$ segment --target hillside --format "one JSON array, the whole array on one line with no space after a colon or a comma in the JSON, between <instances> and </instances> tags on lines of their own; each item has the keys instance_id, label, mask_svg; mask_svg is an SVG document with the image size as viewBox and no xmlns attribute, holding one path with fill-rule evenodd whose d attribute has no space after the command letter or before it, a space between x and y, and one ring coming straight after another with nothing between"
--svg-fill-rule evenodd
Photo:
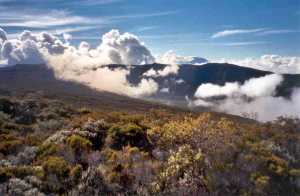
<instances>
[{"instance_id":1,"label":"hillside","mask_svg":"<svg viewBox=\"0 0 300 196\"><path fill-rule=\"evenodd\" d=\"M214 0L147 0L0 0L0 196L300 196L300 0Z\"/></svg>"},{"instance_id":2,"label":"hillside","mask_svg":"<svg viewBox=\"0 0 300 196\"><path fill-rule=\"evenodd\" d=\"M68 104L64 101L42 96L38 93L31 92L20 97L6 96L0 98L0 195L112 195L251 195L300 195L300 122L296 119L282 118L274 122L265 124L241 118L215 113L185 113L163 109L154 109L134 114L126 112L117 112L119 108L113 108L109 111L96 107L89 109ZM132 105L131 111L139 110L137 105Z\"/></svg>"},{"instance_id":3,"label":"hillside","mask_svg":"<svg viewBox=\"0 0 300 196\"><path fill-rule=\"evenodd\" d=\"M66 102L78 105L78 107L82 106L89 107L96 107L104 110L108 110L118 108L119 110L130 111L134 105L136 111L147 111L152 108L165 108L166 106L159 104L144 101L103 91L97 91L85 85L71 81L58 80L55 76L53 70L47 68L43 65L15 65L17 66L0 68L0 95L12 94L16 96L21 96L29 92L38 92L48 97L60 99Z\"/></svg>"},{"instance_id":4,"label":"hillside","mask_svg":"<svg viewBox=\"0 0 300 196\"><path fill-rule=\"evenodd\" d=\"M300 195L300 119L288 118L280 118L274 122L263 123L250 119L221 113L207 112L191 112L185 109L172 107L102 91L96 91L84 85L69 81L56 80L53 72L41 65L21 65L0 69L0 195L81 195L201 195L229 196L234 195ZM268 73L235 66L225 67L211 64L202 67L188 66L181 68L178 75L190 83L207 82L212 81L212 77L216 77L216 82L221 84L229 80L245 80L254 76L258 77ZM289 89L291 83L298 85L298 75L287 75L284 85ZM132 73L136 73L136 78L154 65L148 65L134 68ZM120 65L110 65L111 70ZM196 73L192 77L189 73ZM132 81L134 76L130 75Z\"/></svg>"}]
</instances>

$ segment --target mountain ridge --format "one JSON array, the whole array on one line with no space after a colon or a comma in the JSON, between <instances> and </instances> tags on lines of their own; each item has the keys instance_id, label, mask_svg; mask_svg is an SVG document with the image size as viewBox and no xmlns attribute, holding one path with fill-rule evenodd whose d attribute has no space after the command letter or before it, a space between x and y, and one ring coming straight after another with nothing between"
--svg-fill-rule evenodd
<instances>
[{"instance_id":1,"label":"mountain ridge","mask_svg":"<svg viewBox=\"0 0 300 196\"><path fill-rule=\"evenodd\" d=\"M130 73L126 76L129 83L134 86L139 84L143 78L149 78L154 80L158 84L159 90L148 98L152 101L164 100L161 102L169 101L170 104L186 107L186 97L193 97L197 89L201 84L210 83L218 85L223 85L227 82L236 82L243 83L252 78L262 77L273 72L259 70L226 63L209 63L202 65L195 65L185 64L179 65L178 73L171 73L168 75L155 77L143 75L148 71L152 69L156 71L162 70L169 65L164 64L154 63L155 64L137 65L128 66L116 64L104 65L100 67L106 67L112 70L117 69L125 69ZM43 90L60 94L68 94L70 96L82 94L95 99L101 97L105 100L112 100L118 103L124 98L116 98L122 96L109 92L97 91L83 84L73 81L68 81L58 80L55 76L53 70L44 65L17 65L15 66L0 68L0 89L5 91L10 90L20 91L27 90ZM291 94L293 89L300 86L300 74L283 74L284 79L281 85L277 89L276 96L282 96L288 98ZM168 92L160 91L165 88ZM137 102L141 101L137 99L132 99ZM126 96L125 100L130 99ZM179 83L180 79L183 82Z\"/></svg>"}]
</instances>

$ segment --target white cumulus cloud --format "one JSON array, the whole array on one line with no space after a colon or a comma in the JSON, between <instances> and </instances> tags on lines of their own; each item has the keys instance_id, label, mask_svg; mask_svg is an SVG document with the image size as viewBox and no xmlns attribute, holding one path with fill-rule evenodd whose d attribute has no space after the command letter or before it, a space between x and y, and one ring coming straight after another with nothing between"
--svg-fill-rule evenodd
<instances>
[{"instance_id":1,"label":"white cumulus cloud","mask_svg":"<svg viewBox=\"0 0 300 196\"><path fill-rule=\"evenodd\" d=\"M136 36L129 33L119 34L121 33L117 30L111 30L111 31L103 35L101 44L98 48L98 49L101 53L103 51L108 53L112 59L112 61L116 63L131 64L137 64L135 65L152 63L154 62L154 58L151 53L150 50L146 47L144 45Z\"/></svg>"},{"instance_id":2,"label":"white cumulus cloud","mask_svg":"<svg viewBox=\"0 0 300 196\"><path fill-rule=\"evenodd\" d=\"M68 80L78 81L97 89L126 95L136 97L148 96L154 93L158 90L158 85L154 80L150 79L142 78L140 84L133 85L128 82L126 77L130 71L126 69L116 69L112 70L106 67L102 67L102 65L113 64L117 64L138 65L154 62L154 58L148 48L134 35L127 33L122 34L117 30L112 30L102 36L102 41L97 48L91 48L87 42L81 42L78 47L70 45L71 35L67 34L63 34L64 42L52 34L45 32L36 34L29 31L25 31L19 35L17 39L13 39L7 40L5 31L1 29L0 32L1 37L0 66L12 66L18 64L46 64L49 68L53 69L57 77L61 79Z\"/></svg>"},{"instance_id":3,"label":"white cumulus cloud","mask_svg":"<svg viewBox=\"0 0 300 196\"><path fill-rule=\"evenodd\" d=\"M200 57L188 56L183 56L177 55L174 51L170 50L165 53L157 58L156 60L158 63L167 64L188 64L199 65L204 64L208 62L206 59Z\"/></svg>"}]
</instances>

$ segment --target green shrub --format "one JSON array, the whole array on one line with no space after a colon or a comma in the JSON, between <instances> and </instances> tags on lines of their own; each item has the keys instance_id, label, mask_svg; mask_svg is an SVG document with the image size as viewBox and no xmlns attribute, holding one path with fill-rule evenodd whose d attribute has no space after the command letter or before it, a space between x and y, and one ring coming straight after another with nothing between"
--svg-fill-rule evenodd
<instances>
[{"instance_id":1,"label":"green shrub","mask_svg":"<svg viewBox=\"0 0 300 196\"><path fill-rule=\"evenodd\" d=\"M139 134L143 134L144 133L143 129L139 126L135 124L129 123L131 124L127 124L129 125L125 126L123 130L124 134L131 136L135 136Z\"/></svg>"},{"instance_id":2,"label":"green shrub","mask_svg":"<svg viewBox=\"0 0 300 196\"><path fill-rule=\"evenodd\" d=\"M77 135L73 135L67 139L67 143L69 144L71 148L77 151L80 150L90 150L92 148L92 144L90 140L87 139Z\"/></svg>"},{"instance_id":3,"label":"green shrub","mask_svg":"<svg viewBox=\"0 0 300 196\"><path fill-rule=\"evenodd\" d=\"M81 165L80 166L79 164L75 166L71 169L70 174L71 177L74 183L77 184L79 181L81 177L83 169Z\"/></svg>"},{"instance_id":4,"label":"green shrub","mask_svg":"<svg viewBox=\"0 0 300 196\"><path fill-rule=\"evenodd\" d=\"M300 177L300 169L291 169L289 172L289 173L291 176Z\"/></svg>"},{"instance_id":5,"label":"green shrub","mask_svg":"<svg viewBox=\"0 0 300 196\"><path fill-rule=\"evenodd\" d=\"M122 133L122 128L118 125L113 125L108 131L108 132L112 137L116 137L118 135Z\"/></svg>"},{"instance_id":6,"label":"green shrub","mask_svg":"<svg viewBox=\"0 0 300 196\"><path fill-rule=\"evenodd\" d=\"M54 174L58 177L60 178L64 178L68 176L69 174L70 168L68 164L63 158L55 156L51 156L44 160L42 166L46 174L47 175Z\"/></svg>"},{"instance_id":7,"label":"green shrub","mask_svg":"<svg viewBox=\"0 0 300 196\"><path fill-rule=\"evenodd\" d=\"M87 114L91 113L91 110L85 107L81 108L77 111L81 114Z\"/></svg>"},{"instance_id":8,"label":"green shrub","mask_svg":"<svg viewBox=\"0 0 300 196\"><path fill-rule=\"evenodd\" d=\"M261 192L269 186L270 177L269 176L261 175L259 173L255 173L251 175L251 178L255 185L255 190L253 190L259 193Z\"/></svg>"},{"instance_id":9,"label":"green shrub","mask_svg":"<svg viewBox=\"0 0 300 196\"><path fill-rule=\"evenodd\" d=\"M19 128L20 127L16 124L9 121L8 122L4 122L2 125L2 128L7 131L9 132L18 130Z\"/></svg>"},{"instance_id":10,"label":"green shrub","mask_svg":"<svg viewBox=\"0 0 300 196\"><path fill-rule=\"evenodd\" d=\"M0 168L0 183L6 182L7 180L13 176L14 175L5 169L7 168Z\"/></svg>"},{"instance_id":11,"label":"green shrub","mask_svg":"<svg viewBox=\"0 0 300 196\"><path fill-rule=\"evenodd\" d=\"M109 122L114 123L119 122L122 117L123 114L120 112L113 111L115 112L111 112L106 116L106 120Z\"/></svg>"},{"instance_id":12,"label":"green shrub","mask_svg":"<svg viewBox=\"0 0 300 196\"><path fill-rule=\"evenodd\" d=\"M41 138L41 136L33 134L28 134L25 138L24 144L25 143L26 145L33 146L38 146L42 144L43 140L43 138Z\"/></svg>"},{"instance_id":13,"label":"green shrub","mask_svg":"<svg viewBox=\"0 0 300 196\"><path fill-rule=\"evenodd\" d=\"M62 128L64 124L64 121L63 120L58 118L59 119L51 119L42 121L38 121L37 124L38 126L37 127L39 132L43 133L43 135L45 135L54 132L52 131L56 131Z\"/></svg>"},{"instance_id":14,"label":"green shrub","mask_svg":"<svg viewBox=\"0 0 300 196\"><path fill-rule=\"evenodd\" d=\"M50 143L48 144L43 144L38 147L38 149L37 153L38 159L41 159L48 156L52 156L57 154L60 150L60 147L56 144Z\"/></svg>"},{"instance_id":15,"label":"green shrub","mask_svg":"<svg viewBox=\"0 0 300 196\"><path fill-rule=\"evenodd\" d=\"M1 127L1 126L5 124L5 121L6 123L9 119L9 115L5 114L4 112L0 111L0 129Z\"/></svg>"},{"instance_id":16,"label":"green shrub","mask_svg":"<svg viewBox=\"0 0 300 196\"><path fill-rule=\"evenodd\" d=\"M129 123L138 124L138 125L143 121L144 117L144 116L136 114L134 115L123 115L121 118L121 120L127 123Z\"/></svg>"},{"instance_id":17,"label":"green shrub","mask_svg":"<svg viewBox=\"0 0 300 196\"><path fill-rule=\"evenodd\" d=\"M149 141L148 140L146 132L139 126L135 124L131 123L128 124L123 126L115 125L110 128L108 132L109 134L109 138L108 140L110 144L110 147L120 150L123 147L128 145L144 149L150 149L151 146Z\"/></svg>"},{"instance_id":18,"label":"green shrub","mask_svg":"<svg viewBox=\"0 0 300 196\"><path fill-rule=\"evenodd\" d=\"M43 180L45 186L45 190L44 191L53 193L54 192L58 194L59 195L65 195L66 191L70 189L70 183L69 178L70 170L70 166L63 158L56 156L51 156L44 160L42 164L42 168L43 168L45 174Z\"/></svg>"},{"instance_id":19,"label":"green shrub","mask_svg":"<svg viewBox=\"0 0 300 196\"><path fill-rule=\"evenodd\" d=\"M121 135L128 136L136 136L138 134L144 133L143 129L139 126L135 124L130 123L126 125L121 127L121 126L116 125L112 126L109 130L109 134L113 136L113 137L117 137Z\"/></svg>"},{"instance_id":20,"label":"green shrub","mask_svg":"<svg viewBox=\"0 0 300 196\"><path fill-rule=\"evenodd\" d=\"M22 140L14 136L7 134L4 134L0 135L0 153L1 153L5 155L11 154L16 152L18 148L22 145Z\"/></svg>"},{"instance_id":21,"label":"green shrub","mask_svg":"<svg viewBox=\"0 0 300 196\"><path fill-rule=\"evenodd\" d=\"M0 183L1 181L3 182L7 180L9 178L14 177L19 178L23 178L27 176L35 176L41 178L44 176L43 170L42 169L38 167L26 166L12 166L10 167L6 167L0 168Z\"/></svg>"}]
</instances>

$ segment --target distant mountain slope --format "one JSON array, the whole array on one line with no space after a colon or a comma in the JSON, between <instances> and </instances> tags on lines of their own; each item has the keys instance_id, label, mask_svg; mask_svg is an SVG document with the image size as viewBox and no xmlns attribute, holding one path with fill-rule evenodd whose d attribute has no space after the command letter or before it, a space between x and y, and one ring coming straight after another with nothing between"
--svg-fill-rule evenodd
<instances>
[{"instance_id":1,"label":"distant mountain slope","mask_svg":"<svg viewBox=\"0 0 300 196\"><path fill-rule=\"evenodd\" d=\"M0 93L4 93L8 91L20 92L31 91L44 91L47 95L68 97L69 100L75 102L87 102L84 104L97 105L103 105L100 107L118 107L122 109L128 109L132 106L138 107L142 110L159 106L152 103L151 104L140 100L118 95L113 93L97 91L86 86L75 82L58 80L55 77L53 71L42 65L19 65L12 67L0 68ZM225 64L209 63L204 65L195 65L185 64L180 66L177 74L171 74L166 76L156 77L148 76L159 84L159 89L157 93L150 97L150 100L161 101L180 106L186 106L186 96L192 98L199 85L206 83L210 83L223 85L227 82L238 82L243 83L251 78L261 77L273 73L229 64ZM125 69L129 70L129 74L127 75L127 79L131 84L136 85L140 82L142 78L148 77L143 74L152 69L157 71L163 69L168 65L160 64L149 64L141 66L135 65L129 67L124 65L105 65L111 69ZM289 97L293 88L300 87L300 75L285 74L283 82L277 90L277 96L282 96ZM167 89L165 92L161 89Z\"/></svg>"},{"instance_id":2,"label":"distant mountain slope","mask_svg":"<svg viewBox=\"0 0 300 196\"><path fill-rule=\"evenodd\" d=\"M97 91L77 82L57 80L55 77L53 71L47 68L43 65L18 65L13 67L0 68L0 95L15 94L22 96L23 93L40 91L47 96L62 99L68 102L74 103L78 105L96 107L100 109L106 109L108 110L113 109L130 111L134 107L136 111L147 111L152 108L166 108L166 106L137 99L127 97L104 91Z\"/></svg>"},{"instance_id":3,"label":"distant mountain slope","mask_svg":"<svg viewBox=\"0 0 300 196\"><path fill-rule=\"evenodd\" d=\"M255 78L264 76L273 73L271 72L258 70L250 68L229 64L208 63L204 65L195 65L185 64L181 65L179 69L177 74L171 74L165 77L151 77L159 84L160 88L169 88L169 93L158 93L157 97L161 97L173 99L177 99L182 100L186 96L192 97L199 85L206 83L211 83L221 85L223 85L227 82L238 82L243 83L251 78ZM300 87L300 74L284 74L284 81L278 89L278 96L289 96L293 88ZM156 70L161 70L167 65L159 64L149 64L151 65L137 66L133 66L128 76L128 80L133 84L138 84L140 81L144 73L145 73L151 69ZM108 67L112 69L117 68L127 68L122 65L109 65ZM178 83L179 80L184 82Z\"/></svg>"}]
</instances>

